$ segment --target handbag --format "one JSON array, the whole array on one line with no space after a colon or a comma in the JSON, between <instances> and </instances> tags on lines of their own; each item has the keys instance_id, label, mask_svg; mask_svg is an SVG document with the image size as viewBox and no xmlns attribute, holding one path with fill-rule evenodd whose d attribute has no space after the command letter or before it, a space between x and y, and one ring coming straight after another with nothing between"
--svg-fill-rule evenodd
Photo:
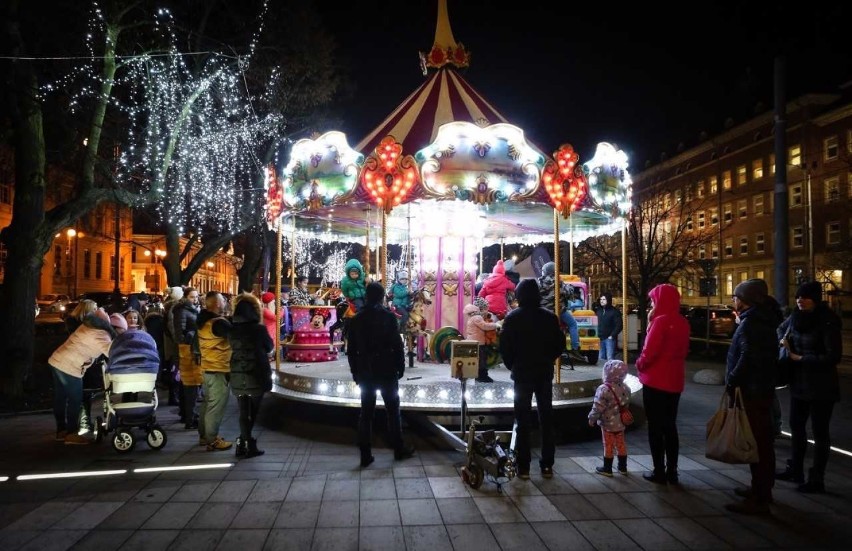
<instances>
[{"instance_id":1,"label":"handbag","mask_svg":"<svg viewBox=\"0 0 852 551\"><path fill-rule=\"evenodd\" d=\"M777 366L776 389L784 388L790 384L792 377L792 360L790 359L788 347L780 346ZM782 339L787 340L791 331L792 323L787 329Z\"/></svg>"},{"instance_id":2,"label":"handbag","mask_svg":"<svg viewBox=\"0 0 852 551\"><path fill-rule=\"evenodd\" d=\"M615 398L619 409L620 419L622 423L626 426L633 424L634 418L632 412L628 409L630 408L622 407L617 395L614 391L610 384L606 384L607 388L608 388Z\"/></svg>"},{"instance_id":3,"label":"handbag","mask_svg":"<svg viewBox=\"0 0 852 551\"><path fill-rule=\"evenodd\" d=\"M727 392L723 393L718 410L707 423L705 457L730 464L749 464L758 462L758 453L757 444L753 434L744 408L741 390L737 386L733 400L729 399Z\"/></svg>"}]
</instances>

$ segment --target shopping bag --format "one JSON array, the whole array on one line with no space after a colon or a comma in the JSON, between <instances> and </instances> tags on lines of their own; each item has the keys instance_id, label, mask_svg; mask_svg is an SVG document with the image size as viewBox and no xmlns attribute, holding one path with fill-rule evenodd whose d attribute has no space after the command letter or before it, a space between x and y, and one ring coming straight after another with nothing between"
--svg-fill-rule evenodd
<instances>
[{"instance_id":1,"label":"shopping bag","mask_svg":"<svg viewBox=\"0 0 852 551\"><path fill-rule=\"evenodd\" d=\"M740 389L736 388L733 401L729 400L727 392L723 394L718 410L707 423L706 444L706 457L729 464L749 464L758 462L758 455L757 444L749 424L743 404L743 400Z\"/></svg>"}]
</instances>

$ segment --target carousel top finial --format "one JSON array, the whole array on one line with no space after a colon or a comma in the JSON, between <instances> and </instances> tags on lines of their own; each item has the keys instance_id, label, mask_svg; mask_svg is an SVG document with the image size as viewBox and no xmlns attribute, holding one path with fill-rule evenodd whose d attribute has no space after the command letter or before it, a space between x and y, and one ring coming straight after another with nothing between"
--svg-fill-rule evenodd
<instances>
[{"instance_id":1,"label":"carousel top finial","mask_svg":"<svg viewBox=\"0 0 852 551\"><path fill-rule=\"evenodd\" d=\"M425 77L429 68L439 69L448 65L452 65L458 68L469 67L470 55L461 42L456 42L453 35L448 15L447 0L438 0L438 13L434 43L428 54L420 53L421 68Z\"/></svg>"}]
</instances>

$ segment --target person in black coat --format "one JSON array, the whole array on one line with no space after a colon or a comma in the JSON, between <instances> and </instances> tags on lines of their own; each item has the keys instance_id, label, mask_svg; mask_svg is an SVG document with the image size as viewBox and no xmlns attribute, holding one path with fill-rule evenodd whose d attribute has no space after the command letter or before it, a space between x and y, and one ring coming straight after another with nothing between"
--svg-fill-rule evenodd
<instances>
[{"instance_id":1,"label":"person in black coat","mask_svg":"<svg viewBox=\"0 0 852 551\"><path fill-rule=\"evenodd\" d=\"M351 319L348 331L347 357L353 379L360 387L361 397L361 410L359 420L358 441L361 457L361 466L366 467L374 461L371 451L372 427L376 401L376 390L380 391L385 405L390 442L394 450L395 459L399 460L411 457L415 451L404 443L401 428L400 403L398 392L398 380L403 376L405 367L403 348L398 332L398 324L395 316L382 305L384 290L383 285L373 282L366 286L366 306Z\"/></svg>"},{"instance_id":2,"label":"person in black coat","mask_svg":"<svg viewBox=\"0 0 852 551\"><path fill-rule=\"evenodd\" d=\"M600 340L600 346L599 359L603 361L615 358L617 347L618 336L622 331L623 327L622 314L613 304L613 298L610 293L604 292L599 299L599 307L596 311L598 318L598 333Z\"/></svg>"},{"instance_id":3,"label":"person in black coat","mask_svg":"<svg viewBox=\"0 0 852 551\"><path fill-rule=\"evenodd\" d=\"M802 284L796 292L796 310L778 327L777 334L781 345L787 349L791 369L790 390L790 424L792 436L792 457L787 462L786 470L776 474L775 479L799 483L798 490L807 493L824 493L824 475L830 451L830 440L829 427L834 405L840 398L839 382L837 368L842 356L842 321L822 300L822 286L816 281ZM813 467L809 470L807 483L804 479L804 463L807 446L807 436L806 425L809 417L815 443Z\"/></svg>"},{"instance_id":4,"label":"person in black coat","mask_svg":"<svg viewBox=\"0 0 852 551\"><path fill-rule=\"evenodd\" d=\"M517 443L516 447L519 477L528 480L531 459L530 444L532 395L536 398L542 440L540 466L542 475L547 478L552 477L552 468L555 458L555 441L552 404L552 383L555 362L565 347L565 340L555 313L540 307L541 300L539 287L535 280L529 279L520 282L516 288L516 295L520 306L508 314L504 320L500 338L500 352L514 382L514 407L517 425Z\"/></svg>"}]
</instances>

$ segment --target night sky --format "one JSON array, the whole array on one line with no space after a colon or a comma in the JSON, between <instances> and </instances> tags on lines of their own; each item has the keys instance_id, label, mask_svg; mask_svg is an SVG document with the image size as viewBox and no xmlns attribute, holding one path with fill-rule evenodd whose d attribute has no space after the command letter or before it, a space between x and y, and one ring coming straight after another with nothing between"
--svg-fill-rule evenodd
<instances>
[{"instance_id":1,"label":"night sky","mask_svg":"<svg viewBox=\"0 0 852 551\"><path fill-rule=\"evenodd\" d=\"M516 2L476 0L448 0L453 34L472 54L471 66L460 73L511 122L523 128L530 139L549 153L565 142L572 143L585 161L593 155L597 141L612 141L630 154L636 171L649 159L658 160L662 151L673 154L680 141L687 147L697 144L700 131L713 135L721 131L728 116L740 123L753 115L759 102L771 110L773 59L778 52L787 52L789 100L807 92L836 91L841 84L852 80L852 47L847 28L852 11L847 2L806 2L785 13L778 2L719 2L683 4L679 10L664 9L656 3L566 2ZM423 81L416 52L429 50L433 42L437 0L361 0L346 3L318 2L326 25L340 45L340 63L351 71L351 96L336 106L351 145L356 144Z\"/></svg>"}]
</instances>

